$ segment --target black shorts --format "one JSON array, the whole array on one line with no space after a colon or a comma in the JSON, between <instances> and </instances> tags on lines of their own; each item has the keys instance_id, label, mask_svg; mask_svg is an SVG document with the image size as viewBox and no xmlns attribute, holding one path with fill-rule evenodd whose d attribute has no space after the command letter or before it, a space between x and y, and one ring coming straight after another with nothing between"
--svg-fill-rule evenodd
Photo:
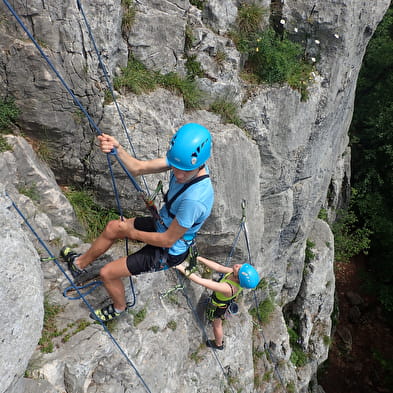
<instances>
[{"instance_id":1,"label":"black shorts","mask_svg":"<svg viewBox=\"0 0 393 393\"><path fill-rule=\"evenodd\" d=\"M137 275L146 272L153 272L167 269L167 268L175 266L183 262L186 258L188 254L188 249L185 253L177 255L168 254L168 249L149 245L145 245L141 249L127 257L127 267L132 275ZM154 232L156 231L154 219L150 217L137 217L135 220L134 225L136 229L147 232Z\"/></svg>"}]
</instances>

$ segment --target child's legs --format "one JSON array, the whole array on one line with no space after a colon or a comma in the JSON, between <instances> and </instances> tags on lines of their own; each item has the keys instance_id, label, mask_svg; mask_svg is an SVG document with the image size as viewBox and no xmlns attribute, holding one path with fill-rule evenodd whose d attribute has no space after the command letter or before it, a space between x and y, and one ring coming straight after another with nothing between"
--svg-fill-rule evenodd
<instances>
[{"instance_id":1,"label":"child's legs","mask_svg":"<svg viewBox=\"0 0 393 393\"><path fill-rule=\"evenodd\" d=\"M221 318L217 318L215 319L214 319L212 324L213 326L213 331L215 339L215 342L217 346L221 346L223 342L223 333L222 320Z\"/></svg>"}]
</instances>

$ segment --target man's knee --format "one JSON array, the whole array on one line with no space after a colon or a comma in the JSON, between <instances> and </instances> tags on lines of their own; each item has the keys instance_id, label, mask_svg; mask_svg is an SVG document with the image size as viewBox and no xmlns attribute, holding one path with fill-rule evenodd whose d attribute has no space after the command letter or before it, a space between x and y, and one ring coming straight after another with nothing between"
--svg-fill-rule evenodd
<instances>
[{"instance_id":1,"label":"man's knee","mask_svg":"<svg viewBox=\"0 0 393 393\"><path fill-rule=\"evenodd\" d=\"M107 281L110 280L112 275L109 267L107 266L109 265L106 265L100 269L100 276L103 281Z\"/></svg>"},{"instance_id":2,"label":"man's knee","mask_svg":"<svg viewBox=\"0 0 393 393\"><path fill-rule=\"evenodd\" d=\"M112 220L107 223L104 233L108 238L113 239L123 238L126 237L128 231L129 225L128 221L119 219L120 220Z\"/></svg>"}]
</instances>

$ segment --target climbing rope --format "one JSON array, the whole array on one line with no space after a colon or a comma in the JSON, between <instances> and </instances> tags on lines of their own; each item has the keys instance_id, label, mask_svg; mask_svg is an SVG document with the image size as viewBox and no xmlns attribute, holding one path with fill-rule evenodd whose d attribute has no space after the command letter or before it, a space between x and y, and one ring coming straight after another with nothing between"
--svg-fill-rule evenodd
<instances>
[{"instance_id":1,"label":"climbing rope","mask_svg":"<svg viewBox=\"0 0 393 393\"><path fill-rule=\"evenodd\" d=\"M204 341L208 339L208 335L205 327L203 321L199 317L195 307L194 307L185 287L184 284L186 277L181 274L177 269L176 271L177 276L179 283L179 288L181 288L182 293L185 298L188 305L193 314L196 321L202 332ZM232 392L232 393L236 393L233 387L230 382L230 375L226 371L219 358L218 357L216 348L212 348L213 354L221 370L227 381L227 383Z\"/></svg>"},{"instance_id":2,"label":"climbing rope","mask_svg":"<svg viewBox=\"0 0 393 393\"><path fill-rule=\"evenodd\" d=\"M245 237L246 244L248 252L248 257L249 263L251 262L250 255L251 255L250 250L249 242L248 240L246 224L246 200L243 199L241 203L242 212L242 216L239 225L237 234L236 234L232 243L230 251L225 261L224 265L227 266L229 265L232 258L238 242L240 238L241 233L243 233Z\"/></svg>"},{"instance_id":3,"label":"climbing rope","mask_svg":"<svg viewBox=\"0 0 393 393\"><path fill-rule=\"evenodd\" d=\"M193 305L190 297L188 294L184 283L187 277L187 276L182 275L177 269L176 272L179 284L171 288L159 297L162 298L177 290L181 290L183 295L184 296L189 307L192 312L197 323L202 332L203 336L203 340L208 340L208 335L205 327L203 321L200 319L195 307ZM242 217L239 225L239 229L235 237L225 264L227 266L230 260L233 255L235 248L242 232L244 233L249 257L249 261L251 261L250 254L250 250L248 238L247 233L247 229L245 224L246 218L245 212L246 208L246 202L247 201L243 200L241 205L242 209ZM212 348L213 354L223 373L232 392L235 393L234 389L230 382L230 376L223 366L217 354L217 350L214 348ZM191 269L189 275L194 271L196 266L190 264L189 266L192 270ZM190 257L195 260L196 264L197 250L194 250L195 254Z\"/></svg>"},{"instance_id":4,"label":"climbing rope","mask_svg":"<svg viewBox=\"0 0 393 393\"><path fill-rule=\"evenodd\" d=\"M78 294L90 311L90 312L94 314L94 310L93 308L85 297L85 294L81 292L79 288L75 285L73 281L66 272L53 254L28 221L27 219L9 195L6 192L5 194L10 200L13 206L24 222L30 230L41 245L46 251L49 256L46 260L53 260L62 273L70 283L72 287ZM132 367L140 381L144 387L147 392L151 393L151 391L134 363L108 329L103 321L99 320L99 322L114 344L126 360L128 364Z\"/></svg>"},{"instance_id":5,"label":"climbing rope","mask_svg":"<svg viewBox=\"0 0 393 393\"><path fill-rule=\"evenodd\" d=\"M129 145L134 157L136 157L136 153L129 133L122 113L118 104L107 70L97 46L89 23L80 0L76 0L78 8L83 18L90 39L92 43L93 47L98 59L99 65L103 72L105 80L116 108L118 114L123 128L125 132ZM147 195L150 195L148 187L144 176L142 175L141 177L144 183Z\"/></svg>"},{"instance_id":6,"label":"climbing rope","mask_svg":"<svg viewBox=\"0 0 393 393\"><path fill-rule=\"evenodd\" d=\"M46 54L10 4L7 0L3 0L4 3L14 17L32 42L48 65L58 78L64 87L71 96L74 102L84 114L88 120L91 127L95 130L98 135L102 135L102 132L70 88ZM113 149L107 156L108 165L112 180L112 184L119 213L122 220L124 219L123 215L116 183L111 164L110 155L114 156L140 196L143 200L147 208L155 219L159 217L157 209L150 197L149 199L148 190L145 193L127 169L118 156L116 149ZM100 66L103 70L111 91L115 101L114 93L109 81L108 75L105 68L91 32L91 30L84 13L81 3L77 0L78 6L83 16L95 49L99 57ZM133 296L134 297L133 302L128 302L127 304L130 308L136 303L134 287L130 276L130 285ZM126 253L128 256L128 244L126 241ZM122 122L124 125L124 120L121 115Z\"/></svg>"},{"instance_id":7,"label":"climbing rope","mask_svg":"<svg viewBox=\"0 0 393 393\"><path fill-rule=\"evenodd\" d=\"M259 323L258 330L260 331L264 341L264 347L269 356L271 362L273 363L275 372L284 392L287 392L285 385L278 369L278 366L274 359L269 347L261 325L262 325L262 319L260 315L259 307L258 302L256 295L256 290L253 290L253 296L255 304L256 313L258 318ZM248 263L252 265L251 254L251 248L250 248L248 232L246 224L246 217L245 213L246 209L246 202L244 199L242 202L242 217L241 221L239 225L239 231L237 237L240 237L240 233L243 232L246 245L247 249L248 259ZM233 254L233 248L232 248L230 254ZM234 243L233 247L237 245Z\"/></svg>"}]
</instances>

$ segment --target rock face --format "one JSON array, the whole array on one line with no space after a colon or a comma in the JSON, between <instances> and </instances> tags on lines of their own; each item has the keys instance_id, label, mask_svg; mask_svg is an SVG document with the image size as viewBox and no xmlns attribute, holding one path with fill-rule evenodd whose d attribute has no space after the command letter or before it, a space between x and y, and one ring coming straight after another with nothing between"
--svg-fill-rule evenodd
<instances>
[{"instance_id":1,"label":"rock face","mask_svg":"<svg viewBox=\"0 0 393 393\"><path fill-rule=\"evenodd\" d=\"M2 312L1 347L0 359L2 364L1 379L1 392L5 391L7 387L16 383L26 369L30 357L36 346L41 334L43 315L43 280L39 257L33 245L21 228L21 220L15 212L9 199L5 195L3 186L1 186L0 195L0 216L2 224L0 228L0 246L2 251L0 269L2 279L0 285L0 308Z\"/></svg>"},{"instance_id":2,"label":"rock face","mask_svg":"<svg viewBox=\"0 0 393 393\"><path fill-rule=\"evenodd\" d=\"M266 285L255 293L258 302L272 301L274 309L263 324L254 329L249 309L255 307L253 295L247 293L240 301L241 314L225 324L225 350L216 355L200 345L212 329L198 320L189 305L196 306L203 294L202 289L186 282L185 292L174 291L170 296L159 297L178 282L175 272L170 271L134 278L138 301L134 311L118 321L113 333L137 367L152 392L209 392L213 391L274 392L281 382L299 392L306 392L320 364L327 358L334 290L333 261L333 238L327 225L316 219L322 206L332 214L345 195L350 176L347 132L351 119L357 77L368 41L389 4L389 0L363 1L326 1L319 4L309 1L257 2L268 10L264 22L283 20L286 32L305 45L306 54L318 59L309 98L303 102L299 93L286 86L248 86L240 77L244 60L227 34L234 26L240 2L207 0L202 10L185 0L163 1L134 1L135 21L128 24L127 2L116 0L91 2L78 9L77 3L14 1L13 6L61 76L91 117L90 124L12 16L5 4L1 4L0 43L0 99L12 96L22 112L18 120L19 133L29 137L30 145L47 148L50 168L40 160L22 137L6 137L13 150L0 153L2 232L1 241L8 253L0 256L8 280L1 310L21 309L16 322L10 318L1 343L2 354L13 351L0 371L0 392L119 393L147 391L140 379L99 326L93 324L82 329L70 328L70 322L84 321L89 311L82 301L68 301L60 295L68 283L54 263L41 264L45 279L43 288L31 233L21 226L5 192L12 197L56 255L62 244L86 246L67 232L79 229L74 213L58 185L78 184L95 189L97 200L109 207L115 205L107 163L95 144L96 130L114 134L126 148L129 142L114 104L103 104L108 88L81 11L85 13L110 78L118 74L131 55L160 73L174 72L186 75L186 55L193 56L203 66L204 76L196 81L207 94L206 105L221 97L237 103L244 128L224 123L220 117L206 110L187 111L182 98L163 88L143 95L117 93L117 102L139 158L164 156L171 133L186 122L200 122L212 131L214 145L209 165L216 193L214 211L199 235L198 246L201 254L224 263L242 218L241 201L246 200L246 218L251 256ZM64 306L57 322L64 335L54 340L56 350L51 354L32 353L40 335L43 291L52 301ZM113 165L121 201L127 210L142 211L136 194L117 164ZM241 261L249 257L245 241L238 242L232 258ZM88 298L95 307L106 302L106 292L101 287ZM307 238L314 243L314 258L305 262ZM297 331L299 348L289 339L287 326ZM164 175L145 179L151 190L159 179L168 181ZM300 349L306 360L300 364L292 360ZM114 259L125 252L114 248L107 257ZM186 34L191 31L194 39L185 51ZM31 357L28 373L33 379L21 379ZM146 317L140 322L135 312L146 310ZM30 286L22 280L27 276L36 282ZM273 371L277 365L281 380ZM218 53L225 59L218 64Z\"/></svg>"}]
</instances>

